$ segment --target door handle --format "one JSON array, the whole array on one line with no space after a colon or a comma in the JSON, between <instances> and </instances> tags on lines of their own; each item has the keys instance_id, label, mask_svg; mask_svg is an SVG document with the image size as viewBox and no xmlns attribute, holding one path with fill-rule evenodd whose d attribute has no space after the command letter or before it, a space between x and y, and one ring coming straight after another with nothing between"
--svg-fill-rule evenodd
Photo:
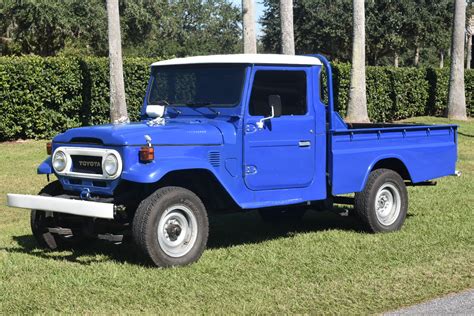
<instances>
[{"instance_id":1,"label":"door handle","mask_svg":"<svg viewBox=\"0 0 474 316\"><path fill-rule=\"evenodd\" d=\"M306 140L302 141L299 141L298 145L300 146L298 147L310 147L311 143L310 141Z\"/></svg>"}]
</instances>

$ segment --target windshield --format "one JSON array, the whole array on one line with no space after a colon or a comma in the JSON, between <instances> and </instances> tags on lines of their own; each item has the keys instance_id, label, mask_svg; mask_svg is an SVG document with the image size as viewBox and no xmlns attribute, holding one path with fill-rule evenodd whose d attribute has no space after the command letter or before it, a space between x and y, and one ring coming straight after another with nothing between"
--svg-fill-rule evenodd
<instances>
[{"instance_id":1,"label":"windshield","mask_svg":"<svg viewBox=\"0 0 474 316\"><path fill-rule=\"evenodd\" d=\"M152 71L152 85L148 99L148 105L191 106L230 107L239 104L243 85L245 65L186 65L184 66L167 66L155 67Z\"/></svg>"}]
</instances>

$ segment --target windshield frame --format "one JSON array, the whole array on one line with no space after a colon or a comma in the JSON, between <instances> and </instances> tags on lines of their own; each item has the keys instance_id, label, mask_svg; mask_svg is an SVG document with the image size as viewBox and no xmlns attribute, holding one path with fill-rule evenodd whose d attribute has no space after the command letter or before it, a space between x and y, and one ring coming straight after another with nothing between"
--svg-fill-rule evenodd
<instances>
[{"instance_id":1,"label":"windshield frame","mask_svg":"<svg viewBox=\"0 0 474 316\"><path fill-rule=\"evenodd\" d=\"M151 66L151 74L145 100L147 105L161 105L172 108L178 107L181 108L191 108L193 109L206 107L213 108L220 108L224 109L235 108L241 104L245 88L247 73L248 65L238 63L234 64L228 63L205 63L201 64L193 64L177 65L155 66ZM153 88L156 78L156 73L162 69L166 68L170 69L203 68L219 68L217 67L228 68L237 68L242 71L241 76L241 81L238 94L238 98L235 103L230 104L214 103L202 105L197 105L182 103L172 103L166 104L166 102L163 104L155 104L150 102L151 92ZM163 100L168 102L168 100Z\"/></svg>"}]
</instances>

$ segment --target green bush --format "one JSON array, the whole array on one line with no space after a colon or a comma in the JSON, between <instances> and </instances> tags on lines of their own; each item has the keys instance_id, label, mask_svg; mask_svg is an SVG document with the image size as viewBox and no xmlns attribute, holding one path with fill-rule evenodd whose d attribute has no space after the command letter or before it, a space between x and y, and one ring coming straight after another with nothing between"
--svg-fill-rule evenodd
<instances>
[{"instance_id":1,"label":"green bush","mask_svg":"<svg viewBox=\"0 0 474 316\"><path fill-rule=\"evenodd\" d=\"M387 122L422 115L445 116L447 107L449 78L449 69L418 68L372 67L367 67L366 71L367 97L367 105L369 117L372 121L381 122ZM335 99L336 108L342 116L346 115L349 96L350 82L350 64L333 64ZM474 70L466 70L465 77L466 104L469 117L474 115Z\"/></svg>"},{"instance_id":2,"label":"green bush","mask_svg":"<svg viewBox=\"0 0 474 316\"><path fill-rule=\"evenodd\" d=\"M343 118L346 114L349 94L350 84L350 64L333 64L333 75L334 97L334 102L335 108L340 114Z\"/></svg>"},{"instance_id":3,"label":"green bush","mask_svg":"<svg viewBox=\"0 0 474 316\"><path fill-rule=\"evenodd\" d=\"M393 104L393 111L392 116L383 121L389 121L402 119L415 116L420 116L425 114L429 96L429 83L427 79L427 74L426 69L420 68L393 68L395 67L387 69L391 76L391 93Z\"/></svg>"},{"instance_id":4,"label":"green bush","mask_svg":"<svg viewBox=\"0 0 474 316\"><path fill-rule=\"evenodd\" d=\"M23 138L48 138L69 128L85 125L103 124L109 122L109 99L108 62L107 58L87 58L81 59L57 57L44 58L40 57L0 57L0 95L2 116L0 118L0 140L5 140ZM138 120L141 106L149 74L149 65L155 60L142 58L130 58L124 60L124 73L127 103L131 120Z\"/></svg>"},{"instance_id":5,"label":"green bush","mask_svg":"<svg viewBox=\"0 0 474 316\"><path fill-rule=\"evenodd\" d=\"M109 102L108 59L95 57L81 58L49 57L29 57L0 57L0 95L2 116L0 118L0 140L6 140L22 138L48 138L71 127L109 123ZM449 69L376 67L367 67L367 90L368 112L372 121L385 122L421 115L432 115L441 116L445 114L448 96ZM155 60L143 58L129 58L124 60L124 73L127 104L131 120L138 120L149 75L149 65ZM346 113L350 86L350 64L334 64L335 107L343 117ZM467 70L465 74L466 96L468 115L474 116L474 70Z\"/></svg>"},{"instance_id":6,"label":"green bush","mask_svg":"<svg viewBox=\"0 0 474 316\"><path fill-rule=\"evenodd\" d=\"M449 68L438 69L430 68L427 73L427 77L430 83L430 97L427 110L427 114L435 116L442 116L446 115L447 106L448 98L449 74Z\"/></svg>"},{"instance_id":7,"label":"green bush","mask_svg":"<svg viewBox=\"0 0 474 316\"><path fill-rule=\"evenodd\" d=\"M144 101L145 91L147 87L150 74L150 64L157 60L137 58L131 58L125 60L124 69L125 87L130 119L136 122L140 117L140 111Z\"/></svg>"},{"instance_id":8,"label":"green bush","mask_svg":"<svg viewBox=\"0 0 474 316\"><path fill-rule=\"evenodd\" d=\"M82 94L84 101L81 117L81 121L83 125L92 125L109 123L109 67L108 60L104 58L91 58L80 59L83 88ZM148 81L150 64L156 60L144 58L128 58L124 60L124 76L128 113L132 121L139 120L140 108L143 103L144 94Z\"/></svg>"},{"instance_id":9,"label":"green bush","mask_svg":"<svg viewBox=\"0 0 474 316\"><path fill-rule=\"evenodd\" d=\"M60 132L72 127L80 126L79 113L82 103L81 91L82 87L79 65L76 59L64 58L51 58L31 57L25 58L9 57L0 59L0 78L2 88L0 92L1 107L0 128L0 139L31 138L45 138L54 133Z\"/></svg>"},{"instance_id":10,"label":"green bush","mask_svg":"<svg viewBox=\"0 0 474 316\"><path fill-rule=\"evenodd\" d=\"M430 83L430 98L426 114L436 116L445 116L447 111L449 76L450 68L445 68L443 69L428 69L428 79ZM468 116L474 116L474 70L465 70L465 91L467 112Z\"/></svg>"},{"instance_id":11,"label":"green bush","mask_svg":"<svg viewBox=\"0 0 474 316\"><path fill-rule=\"evenodd\" d=\"M392 97L390 88L391 86L391 75L386 68L380 67L368 67L366 70L366 80L367 102L367 108L369 116L373 121L383 122L391 119L394 113L394 104L392 101Z\"/></svg>"},{"instance_id":12,"label":"green bush","mask_svg":"<svg viewBox=\"0 0 474 316\"><path fill-rule=\"evenodd\" d=\"M470 117L474 117L474 70L467 70L465 73L465 82L466 102L467 112Z\"/></svg>"},{"instance_id":13,"label":"green bush","mask_svg":"<svg viewBox=\"0 0 474 316\"><path fill-rule=\"evenodd\" d=\"M84 101L81 113L81 121L83 125L94 125L108 123L109 122L109 97L108 64L106 59L92 58L85 58L80 60L81 72L81 80L83 83L83 90L81 91Z\"/></svg>"}]
</instances>

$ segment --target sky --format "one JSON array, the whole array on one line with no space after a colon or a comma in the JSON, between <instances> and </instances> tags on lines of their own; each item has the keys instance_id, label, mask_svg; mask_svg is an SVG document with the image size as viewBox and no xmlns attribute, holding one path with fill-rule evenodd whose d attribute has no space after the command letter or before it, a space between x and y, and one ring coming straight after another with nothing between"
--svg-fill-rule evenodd
<instances>
[{"instance_id":1,"label":"sky","mask_svg":"<svg viewBox=\"0 0 474 316\"><path fill-rule=\"evenodd\" d=\"M263 14L264 6L262 2L263 1L256 0L255 10L256 10L257 29L257 35L260 35L261 33L261 26L258 22L262 16ZM242 2L242 0L231 0L232 4L233 3L240 8L241 8Z\"/></svg>"}]
</instances>

